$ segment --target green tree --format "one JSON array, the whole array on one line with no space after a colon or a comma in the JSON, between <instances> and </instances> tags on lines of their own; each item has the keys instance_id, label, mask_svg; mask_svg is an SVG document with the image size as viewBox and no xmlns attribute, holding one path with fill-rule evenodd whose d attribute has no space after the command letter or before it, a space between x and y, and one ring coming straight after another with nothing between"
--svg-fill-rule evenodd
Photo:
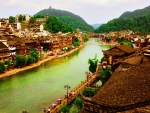
<instances>
[{"instance_id":1,"label":"green tree","mask_svg":"<svg viewBox=\"0 0 150 113\"><path fill-rule=\"evenodd\" d=\"M39 55L38 57L37 50L36 49L32 48L29 53L30 56L34 58L34 62L37 62L39 59Z\"/></svg>"},{"instance_id":2,"label":"green tree","mask_svg":"<svg viewBox=\"0 0 150 113\"><path fill-rule=\"evenodd\" d=\"M10 60L6 60L5 63L7 65L7 69L9 69L11 65L11 61Z\"/></svg>"},{"instance_id":3,"label":"green tree","mask_svg":"<svg viewBox=\"0 0 150 113\"><path fill-rule=\"evenodd\" d=\"M24 14L22 17L22 21L25 21L26 20L26 16Z\"/></svg>"},{"instance_id":4,"label":"green tree","mask_svg":"<svg viewBox=\"0 0 150 113\"><path fill-rule=\"evenodd\" d=\"M33 17L32 16L29 20L29 23L35 23L35 20L37 20Z\"/></svg>"},{"instance_id":5,"label":"green tree","mask_svg":"<svg viewBox=\"0 0 150 113\"><path fill-rule=\"evenodd\" d=\"M111 68L106 68L104 69L99 72L100 76L100 80L102 81L102 85L106 83L107 81L111 76Z\"/></svg>"},{"instance_id":6,"label":"green tree","mask_svg":"<svg viewBox=\"0 0 150 113\"><path fill-rule=\"evenodd\" d=\"M11 61L10 60L6 60L5 62L8 67L12 66L11 65Z\"/></svg>"},{"instance_id":7,"label":"green tree","mask_svg":"<svg viewBox=\"0 0 150 113\"><path fill-rule=\"evenodd\" d=\"M35 62L35 58L34 58L30 55L29 55L26 60L26 65L29 65Z\"/></svg>"},{"instance_id":8,"label":"green tree","mask_svg":"<svg viewBox=\"0 0 150 113\"><path fill-rule=\"evenodd\" d=\"M0 62L0 73L6 72L4 71L6 70L4 62Z\"/></svg>"},{"instance_id":9,"label":"green tree","mask_svg":"<svg viewBox=\"0 0 150 113\"><path fill-rule=\"evenodd\" d=\"M93 97L98 91L99 90L94 90L90 88L86 87L88 88L85 88L82 92L83 95L87 97Z\"/></svg>"},{"instance_id":10,"label":"green tree","mask_svg":"<svg viewBox=\"0 0 150 113\"><path fill-rule=\"evenodd\" d=\"M18 18L19 22L22 22L23 18L22 14L21 16L20 14Z\"/></svg>"},{"instance_id":11,"label":"green tree","mask_svg":"<svg viewBox=\"0 0 150 113\"><path fill-rule=\"evenodd\" d=\"M9 16L9 23L11 23L15 22L15 17L11 16Z\"/></svg>"},{"instance_id":12,"label":"green tree","mask_svg":"<svg viewBox=\"0 0 150 113\"><path fill-rule=\"evenodd\" d=\"M75 37L74 42L73 40L73 44L75 47L80 46L80 41L78 37Z\"/></svg>"},{"instance_id":13,"label":"green tree","mask_svg":"<svg viewBox=\"0 0 150 113\"><path fill-rule=\"evenodd\" d=\"M128 41L123 41L125 42L121 42L121 45L127 45L131 47L133 47L132 43Z\"/></svg>"},{"instance_id":14,"label":"green tree","mask_svg":"<svg viewBox=\"0 0 150 113\"><path fill-rule=\"evenodd\" d=\"M84 42L87 42L89 39L89 37L86 33L84 37Z\"/></svg>"},{"instance_id":15,"label":"green tree","mask_svg":"<svg viewBox=\"0 0 150 113\"><path fill-rule=\"evenodd\" d=\"M84 106L83 101L79 96L77 97L76 98L74 102L75 105L78 109L79 110Z\"/></svg>"},{"instance_id":16,"label":"green tree","mask_svg":"<svg viewBox=\"0 0 150 113\"><path fill-rule=\"evenodd\" d=\"M88 62L89 65L90 63L89 67L89 71L93 73L96 72L97 64L98 63L97 54L95 54L95 58L94 59L90 59L89 57Z\"/></svg>"},{"instance_id":17,"label":"green tree","mask_svg":"<svg viewBox=\"0 0 150 113\"><path fill-rule=\"evenodd\" d=\"M46 20L46 25L44 29L50 31L48 32L56 33L60 31L64 33L68 32L72 32L72 28L65 24L64 24L58 20L58 18L51 16Z\"/></svg>"},{"instance_id":18,"label":"green tree","mask_svg":"<svg viewBox=\"0 0 150 113\"><path fill-rule=\"evenodd\" d=\"M17 55L15 59L15 63L16 67L22 67L26 65L26 57L22 55Z\"/></svg>"},{"instance_id":19,"label":"green tree","mask_svg":"<svg viewBox=\"0 0 150 113\"><path fill-rule=\"evenodd\" d=\"M63 104L60 108L59 113L69 113L69 107L65 104Z\"/></svg>"}]
</instances>

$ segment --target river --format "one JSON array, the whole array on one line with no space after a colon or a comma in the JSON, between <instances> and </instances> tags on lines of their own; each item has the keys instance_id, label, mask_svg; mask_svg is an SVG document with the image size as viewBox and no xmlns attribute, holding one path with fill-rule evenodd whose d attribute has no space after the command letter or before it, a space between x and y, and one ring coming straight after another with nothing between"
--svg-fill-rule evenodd
<instances>
[{"instance_id":1,"label":"river","mask_svg":"<svg viewBox=\"0 0 150 113\"><path fill-rule=\"evenodd\" d=\"M89 67L88 60L90 58L94 58L94 57L97 52L97 57L99 61L103 56L102 51L107 49L111 47L109 46L103 45L99 45L97 41L95 41L95 38L90 38L83 48L68 56L62 58L56 59L50 61L45 63L38 67L12 76L0 79L0 113L20 113L24 110L28 111L30 113L38 113L42 111L45 106L49 106L50 105L58 99L58 98L63 96L66 92L65 88L64 90L64 85L69 85L72 89L86 79L85 71L88 71L88 65Z\"/></svg>"}]
</instances>

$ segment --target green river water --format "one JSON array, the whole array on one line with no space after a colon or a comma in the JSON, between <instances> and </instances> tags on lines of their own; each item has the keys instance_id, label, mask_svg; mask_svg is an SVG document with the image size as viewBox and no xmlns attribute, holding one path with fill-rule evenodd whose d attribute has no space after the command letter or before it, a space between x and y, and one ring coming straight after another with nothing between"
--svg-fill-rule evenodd
<instances>
[{"instance_id":1,"label":"green river water","mask_svg":"<svg viewBox=\"0 0 150 113\"><path fill-rule=\"evenodd\" d=\"M62 58L56 59L50 61L45 63L38 67L12 76L0 79L0 113L20 113L24 110L28 111L30 113L39 113L44 110L42 109L46 106L50 105L58 99L58 98L63 96L66 92L65 88L64 90L64 85L68 85L71 86L71 89L75 88L82 81L86 79L85 71L88 71L88 65L89 67L88 60L90 58L94 58L94 57L97 52L97 57L99 60L103 57L102 50L106 50L106 49L110 48L110 46L102 45L98 45L98 43L99 42L95 41L95 38L91 38L83 48L68 56Z\"/></svg>"}]
</instances>

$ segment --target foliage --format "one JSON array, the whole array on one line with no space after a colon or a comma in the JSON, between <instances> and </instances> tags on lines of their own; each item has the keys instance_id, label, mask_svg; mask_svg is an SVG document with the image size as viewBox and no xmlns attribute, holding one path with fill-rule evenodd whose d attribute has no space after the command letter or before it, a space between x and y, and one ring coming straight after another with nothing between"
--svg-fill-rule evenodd
<instances>
[{"instance_id":1,"label":"foliage","mask_svg":"<svg viewBox=\"0 0 150 113\"><path fill-rule=\"evenodd\" d=\"M10 60L6 60L5 63L9 68L11 65L11 61Z\"/></svg>"},{"instance_id":2,"label":"foliage","mask_svg":"<svg viewBox=\"0 0 150 113\"><path fill-rule=\"evenodd\" d=\"M29 23L35 23L36 19L37 18L31 17L29 21Z\"/></svg>"},{"instance_id":3,"label":"foliage","mask_svg":"<svg viewBox=\"0 0 150 113\"><path fill-rule=\"evenodd\" d=\"M9 23L11 23L15 22L15 17L11 16L9 16Z\"/></svg>"},{"instance_id":4,"label":"foliage","mask_svg":"<svg viewBox=\"0 0 150 113\"><path fill-rule=\"evenodd\" d=\"M88 88L85 88L82 92L83 95L87 97L93 97L98 91L99 90L95 90L87 87Z\"/></svg>"},{"instance_id":5,"label":"foliage","mask_svg":"<svg viewBox=\"0 0 150 113\"><path fill-rule=\"evenodd\" d=\"M73 30L77 29L78 28L82 30L83 31L94 31L94 28L86 23L80 16L74 14L67 11L52 9L45 9L40 11L36 14L49 14L51 16L56 16L59 20L61 22L68 25L69 26L71 26Z\"/></svg>"},{"instance_id":6,"label":"foliage","mask_svg":"<svg viewBox=\"0 0 150 113\"><path fill-rule=\"evenodd\" d=\"M29 65L35 62L35 60L30 54L26 59L26 65Z\"/></svg>"},{"instance_id":7,"label":"foliage","mask_svg":"<svg viewBox=\"0 0 150 113\"><path fill-rule=\"evenodd\" d=\"M132 43L124 39L126 38L123 37L119 38L118 36L116 39L116 42L117 40L119 44L120 43L122 45L127 45L131 47L133 47Z\"/></svg>"},{"instance_id":8,"label":"foliage","mask_svg":"<svg viewBox=\"0 0 150 113\"><path fill-rule=\"evenodd\" d=\"M22 16L22 21L25 21L26 19L25 15Z\"/></svg>"},{"instance_id":9,"label":"foliage","mask_svg":"<svg viewBox=\"0 0 150 113\"><path fill-rule=\"evenodd\" d=\"M15 59L15 63L16 67L22 67L26 65L26 57L22 55L17 55Z\"/></svg>"},{"instance_id":10,"label":"foliage","mask_svg":"<svg viewBox=\"0 0 150 113\"><path fill-rule=\"evenodd\" d=\"M107 38L108 43L112 38L113 37L109 35Z\"/></svg>"},{"instance_id":11,"label":"foliage","mask_svg":"<svg viewBox=\"0 0 150 113\"><path fill-rule=\"evenodd\" d=\"M97 54L95 54L95 58L93 59L88 59L88 64L90 64L89 69L89 71L93 73L96 72L97 64L98 63Z\"/></svg>"},{"instance_id":12,"label":"foliage","mask_svg":"<svg viewBox=\"0 0 150 113\"><path fill-rule=\"evenodd\" d=\"M20 14L18 18L19 22L22 22L23 20L23 16L21 15Z\"/></svg>"},{"instance_id":13,"label":"foliage","mask_svg":"<svg viewBox=\"0 0 150 113\"><path fill-rule=\"evenodd\" d=\"M5 68L6 70L4 62L0 62L0 73L1 73L5 72Z\"/></svg>"},{"instance_id":14,"label":"foliage","mask_svg":"<svg viewBox=\"0 0 150 113\"><path fill-rule=\"evenodd\" d=\"M71 47L69 45L67 48L67 51L70 51L71 49Z\"/></svg>"},{"instance_id":15,"label":"foliage","mask_svg":"<svg viewBox=\"0 0 150 113\"><path fill-rule=\"evenodd\" d=\"M36 14L35 13L34 18L45 18L45 15L43 14Z\"/></svg>"},{"instance_id":16,"label":"foliage","mask_svg":"<svg viewBox=\"0 0 150 113\"><path fill-rule=\"evenodd\" d=\"M102 81L102 85L106 83L107 81L111 76L111 68L106 68L104 69L99 72L100 76L100 80Z\"/></svg>"},{"instance_id":17,"label":"foliage","mask_svg":"<svg viewBox=\"0 0 150 113\"><path fill-rule=\"evenodd\" d=\"M116 39L116 41L119 41L117 42L121 44L121 42L125 41L125 38L123 37L119 38L118 36Z\"/></svg>"},{"instance_id":18,"label":"foliage","mask_svg":"<svg viewBox=\"0 0 150 113\"><path fill-rule=\"evenodd\" d=\"M45 47L43 51L46 53L48 52L48 49L46 48Z\"/></svg>"},{"instance_id":19,"label":"foliage","mask_svg":"<svg viewBox=\"0 0 150 113\"><path fill-rule=\"evenodd\" d=\"M73 44L75 47L80 46L80 41L78 37L75 37L74 41L73 39Z\"/></svg>"},{"instance_id":20,"label":"foliage","mask_svg":"<svg viewBox=\"0 0 150 113\"><path fill-rule=\"evenodd\" d=\"M50 15L46 22L46 25L44 29L50 31L48 32L57 33L60 31L64 33L69 32L73 32L72 28L69 26L64 24L58 20L58 18L51 16Z\"/></svg>"},{"instance_id":21,"label":"foliage","mask_svg":"<svg viewBox=\"0 0 150 113\"><path fill-rule=\"evenodd\" d=\"M79 110L84 106L83 101L79 96L77 97L76 98L74 102L75 105L78 109Z\"/></svg>"},{"instance_id":22,"label":"foliage","mask_svg":"<svg viewBox=\"0 0 150 113\"><path fill-rule=\"evenodd\" d=\"M90 37L86 34L85 34L84 38L84 42L87 42L88 41Z\"/></svg>"},{"instance_id":23,"label":"foliage","mask_svg":"<svg viewBox=\"0 0 150 113\"><path fill-rule=\"evenodd\" d=\"M149 33L150 31L150 15L146 15L148 16L142 16L134 18L120 18L111 20L107 23L102 25L94 31L97 33L109 32L114 31L130 30L132 30L134 32L141 32L142 35L145 35Z\"/></svg>"},{"instance_id":24,"label":"foliage","mask_svg":"<svg viewBox=\"0 0 150 113\"><path fill-rule=\"evenodd\" d=\"M132 43L128 41L123 41L125 42L121 42L121 45L127 45L131 47L133 47Z\"/></svg>"},{"instance_id":25,"label":"foliage","mask_svg":"<svg viewBox=\"0 0 150 113\"><path fill-rule=\"evenodd\" d=\"M133 18L146 15L149 14L150 14L150 6L147 6L149 7L145 7L144 9L139 9L132 12L130 12L128 11L123 13L120 17L121 18Z\"/></svg>"},{"instance_id":26,"label":"foliage","mask_svg":"<svg viewBox=\"0 0 150 113\"><path fill-rule=\"evenodd\" d=\"M39 59L37 52L37 50L33 48L32 48L29 53L30 56L34 58L34 62L37 62Z\"/></svg>"},{"instance_id":27,"label":"foliage","mask_svg":"<svg viewBox=\"0 0 150 113\"><path fill-rule=\"evenodd\" d=\"M60 108L59 113L68 113L69 111L69 107L65 104L63 104Z\"/></svg>"}]
</instances>

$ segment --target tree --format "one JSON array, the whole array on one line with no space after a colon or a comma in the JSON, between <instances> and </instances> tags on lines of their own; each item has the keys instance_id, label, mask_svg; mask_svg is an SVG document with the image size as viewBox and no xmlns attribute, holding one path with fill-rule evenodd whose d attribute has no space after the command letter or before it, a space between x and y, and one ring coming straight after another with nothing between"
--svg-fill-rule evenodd
<instances>
[{"instance_id":1,"label":"tree","mask_svg":"<svg viewBox=\"0 0 150 113\"><path fill-rule=\"evenodd\" d=\"M79 96L77 97L76 98L74 102L75 105L78 109L79 110L84 106L83 101Z\"/></svg>"},{"instance_id":2,"label":"tree","mask_svg":"<svg viewBox=\"0 0 150 113\"><path fill-rule=\"evenodd\" d=\"M26 65L26 57L22 55L17 55L15 59L15 63L16 67L22 67Z\"/></svg>"},{"instance_id":3,"label":"tree","mask_svg":"<svg viewBox=\"0 0 150 113\"><path fill-rule=\"evenodd\" d=\"M83 95L87 97L92 97L96 94L98 90L94 90L90 88L86 87L88 88L85 88L82 92Z\"/></svg>"},{"instance_id":4,"label":"tree","mask_svg":"<svg viewBox=\"0 0 150 113\"><path fill-rule=\"evenodd\" d=\"M80 41L78 37L75 37L74 42L73 40L73 44L75 47L80 46Z\"/></svg>"},{"instance_id":5,"label":"tree","mask_svg":"<svg viewBox=\"0 0 150 113\"><path fill-rule=\"evenodd\" d=\"M69 111L69 107L65 104L63 104L60 108L59 113L68 113Z\"/></svg>"},{"instance_id":6,"label":"tree","mask_svg":"<svg viewBox=\"0 0 150 113\"><path fill-rule=\"evenodd\" d=\"M100 76L100 80L102 81L102 85L106 83L107 81L111 76L111 68L106 68L104 69L99 72Z\"/></svg>"},{"instance_id":7,"label":"tree","mask_svg":"<svg viewBox=\"0 0 150 113\"><path fill-rule=\"evenodd\" d=\"M35 62L35 59L30 55L29 55L26 60L26 65L29 65Z\"/></svg>"},{"instance_id":8,"label":"tree","mask_svg":"<svg viewBox=\"0 0 150 113\"><path fill-rule=\"evenodd\" d=\"M65 24L64 24L58 20L58 18L51 16L46 20L46 25L44 29L50 31L48 32L56 33L60 31L64 33L68 32L72 32L73 31L71 27Z\"/></svg>"},{"instance_id":9,"label":"tree","mask_svg":"<svg viewBox=\"0 0 150 113\"><path fill-rule=\"evenodd\" d=\"M31 23L35 23L35 18L33 17L31 17L29 21Z\"/></svg>"},{"instance_id":10,"label":"tree","mask_svg":"<svg viewBox=\"0 0 150 113\"><path fill-rule=\"evenodd\" d=\"M87 42L89 39L89 37L86 33L84 37L84 42Z\"/></svg>"},{"instance_id":11,"label":"tree","mask_svg":"<svg viewBox=\"0 0 150 113\"><path fill-rule=\"evenodd\" d=\"M0 73L6 72L4 71L6 70L4 62L0 62Z\"/></svg>"},{"instance_id":12,"label":"tree","mask_svg":"<svg viewBox=\"0 0 150 113\"><path fill-rule=\"evenodd\" d=\"M21 16L20 14L18 18L19 22L22 22L23 18L22 14Z\"/></svg>"},{"instance_id":13,"label":"tree","mask_svg":"<svg viewBox=\"0 0 150 113\"><path fill-rule=\"evenodd\" d=\"M11 65L11 61L10 60L6 60L5 63L6 64L8 69L9 69Z\"/></svg>"},{"instance_id":14,"label":"tree","mask_svg":"<svg viewBox=\"0 0 150 113\"><path fill-rule=\"evenodd\" d=\"M128 41L123 41L125 42L121 42L121 45L127 45L131 47L133 47L132 43Z\"/></svg>"},{"instance_id":15,"label":"tree","mask_svg":"<svg viewBox=\"0 0 150 113\"><path fill-rule=\"evenodd\" d=\"M97 58L97 54L95 54L95 58L93 59L88 59L88 64L90 64L89 67L89 71L93 73L96 72L98 60Z\"/></svg>"},{"instance_id":16,"label":"tree","mask_svg":"<svg viewBox=\"0 0 150 113\"><path fill-rule=\"evenodd\" d=\"M11 23L15 22L15 17L11 16L9 16L9 23Z\"/></svg>"},{"instance_id":17,"label":"tree","mask_svg":"<svg viewBox=\"0 0 150 113\"><path fill-rule=\"evenodd\" d=\"M24 14L22 17L22 21L25 21L26 20L26 16Z\"/></svg>"},{"instance_id":18,"label":"tree","mask_svg":"<svg viewBox=\"0 0 150 113\"><path fill-rule=\"evenodd\" d=\"M32 48L29 53L30 56L34 58L34 62L37 62L39 59L37 52L37 50L33 48Z\"/></svg>"}]
</instances>

